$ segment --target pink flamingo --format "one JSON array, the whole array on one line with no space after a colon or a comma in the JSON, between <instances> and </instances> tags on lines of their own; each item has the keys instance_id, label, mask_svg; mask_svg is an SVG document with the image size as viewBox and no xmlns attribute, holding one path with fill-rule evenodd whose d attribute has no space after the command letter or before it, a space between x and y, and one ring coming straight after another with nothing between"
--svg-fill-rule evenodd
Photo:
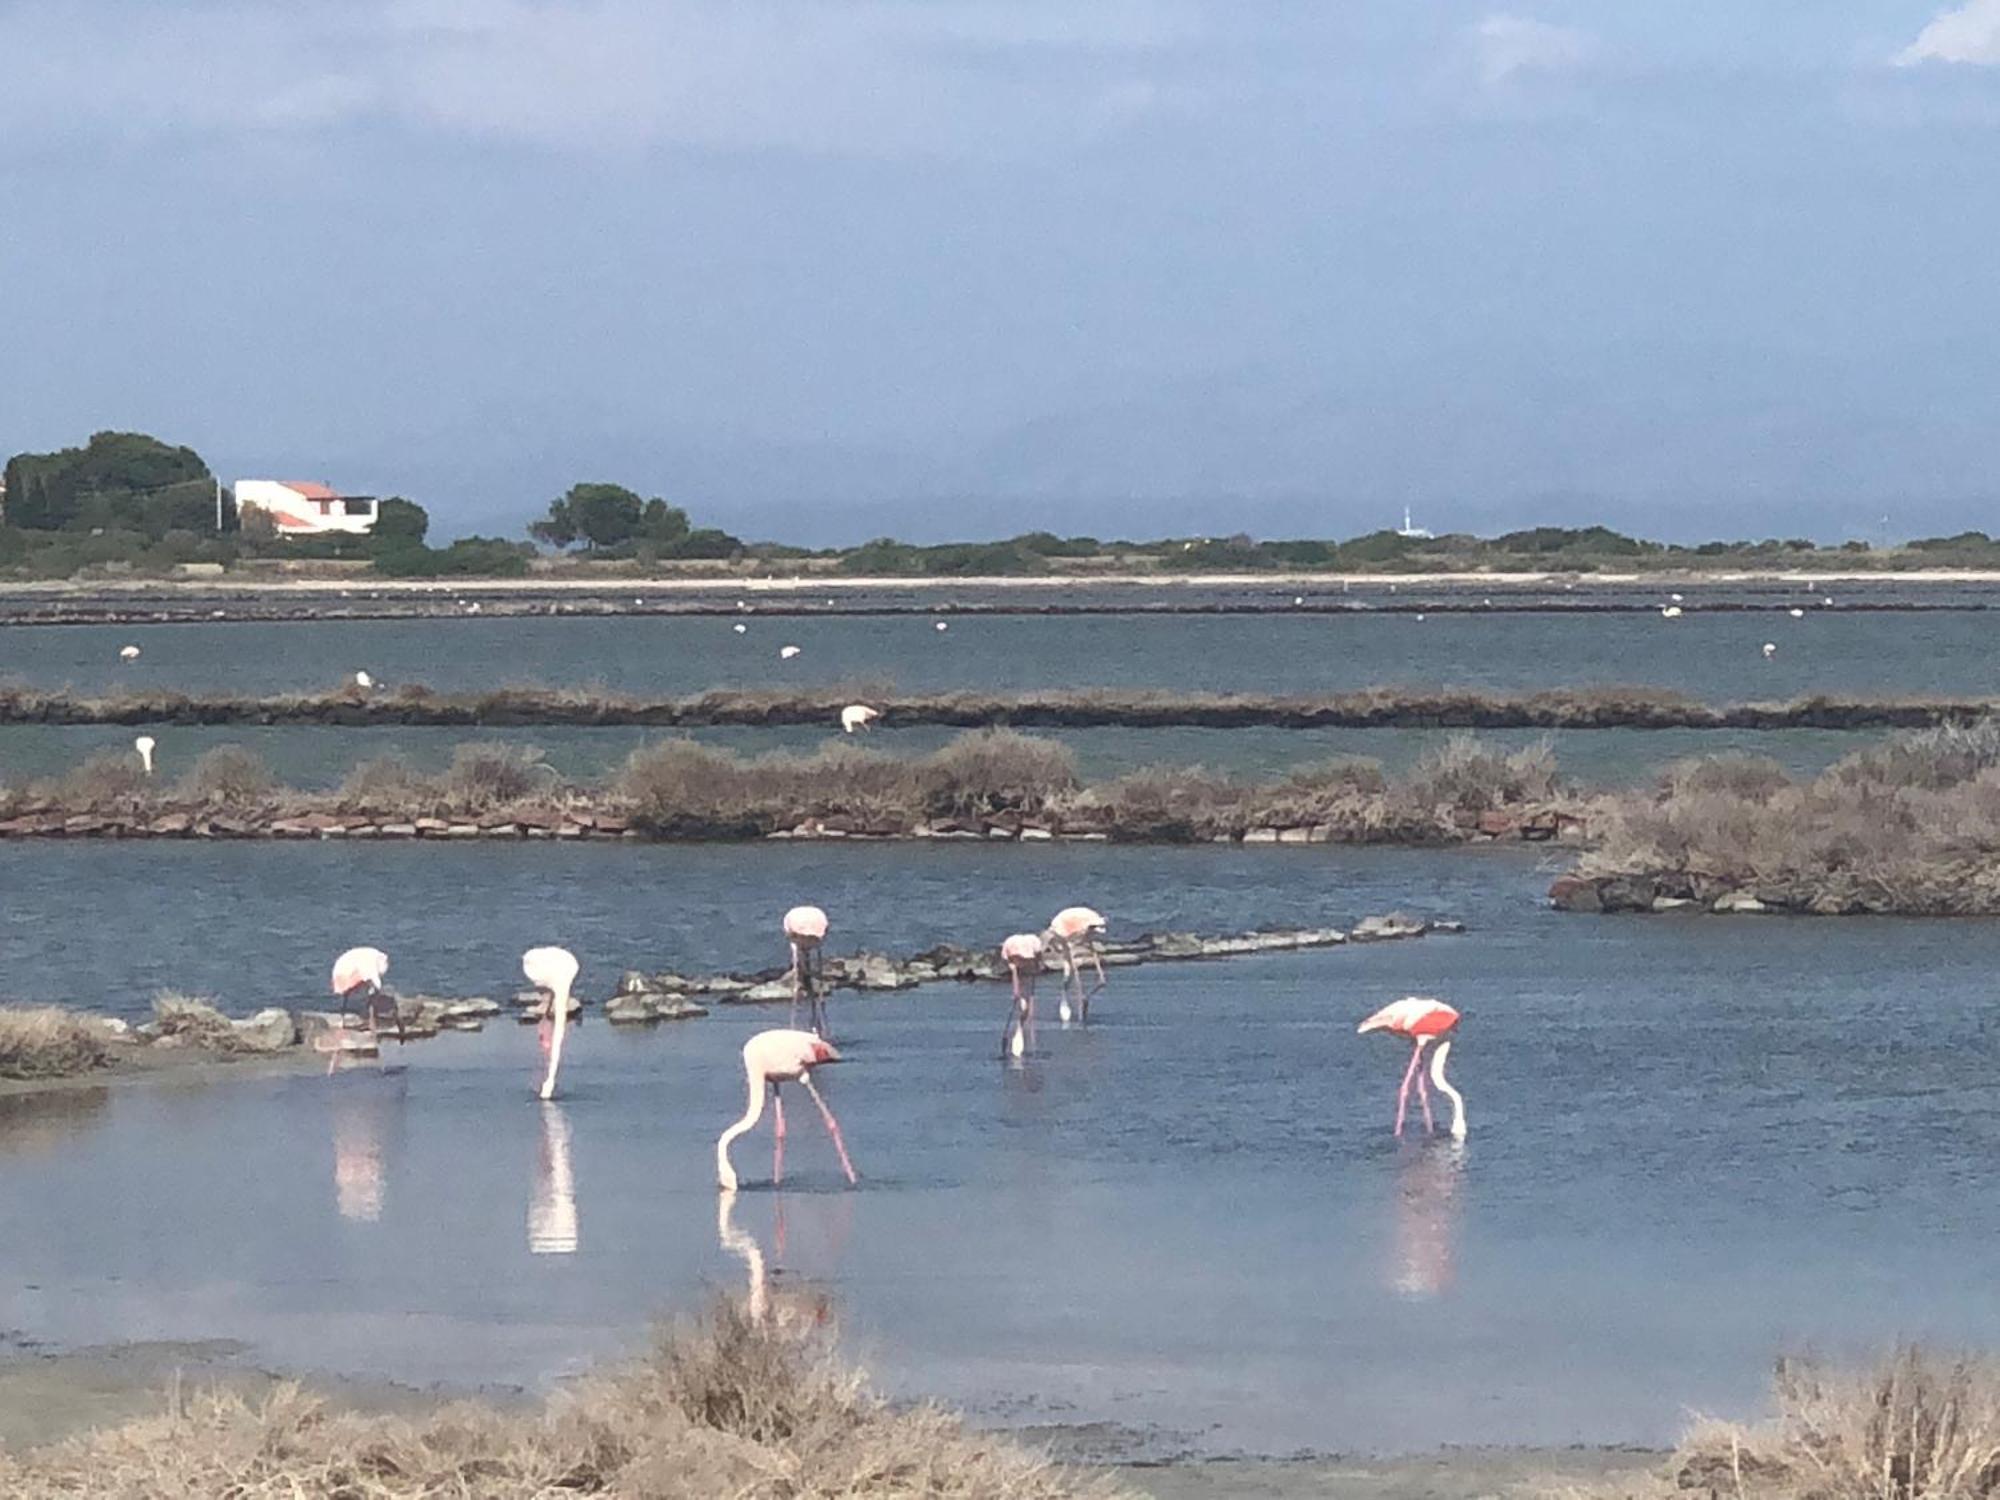
<instances>
[{"instance_id":1,"label":"pink flamingo","mask_svg":"<svg viewBox=\"0 0 2000 1500\"><path fill-rule=\"evenodd\" d=\"M331 979L332 992L340 999L342 1015L346 1014L349 1003L359 997L361 1013L369 1032L376 1033L378 1013L385 1012L396 1020L398 1042L406 1041L400 1010L386 993L384 987L389 960L385 952L374 947L356 947L343 952L334 963Z\"/></svg>"},{"instance_id":2,"label":"pink flamingo","mask_svg":"<svg viewBox=\"0 0 2000 1500\"><path fill-rule=\"evenodd\" d=\"M793 989L792 1023L797 1025L799 1001L809 998L811 1027L814 1034L824 1037L828 1031L826 1012L818 981L820 969L820 949L829 929L828 915L817 906L803 905L789 910L783 918L782 927L791 949L791 977Z\"/></svg>"},{"instance_id":3,"label":"pink flamingo","mask_svg":"<svg viewBox=\"0 0 2000 1500\"><path fill-rule=\"evenodd\" d=\"M833 1142L850 1185L857 1179L846 1151L838 1123L811 1080L812 1068L841 1060L833 1045L810 1033L791 1029L772 1029L754 1035L742 1048L749 1092L745 1114L719 1136L716 1147L718 1184L724 1192L733 1192L739 1184L728 1153L734 1139L754 1127L762 1115L767 1088L774 1108L774 1186L782 1181L785 1123L780 1084L800 1082L816 1105Z\"/></svg>"},{"instance_id":4,"label":"pink flamingo","mask_svg":"<svg viewBox=\"0 0 2000 1500\"><path fill-rule=\"evenodd\" d=\"M1076 905L1057 912L1044 935L1062 957L1064 969L1064 988L1058 1016L1065 1023L1071 1019L1070 986L1074 980L1078 1019L1087 1024L1089 998L1106 987L1106 975L1094 941L1106 931L1107 919L1091 908ZM1096 971L1097 983L1087 994L1084 989L1081 958L1088 958Z\"/></svg>"},{"instance_id":5,"label":"pink flamingo","mask_svg":"<svg viewBox=\"0 0 2000 1500\"><path fill-rule=\"evenodd\" d=\"M523 974L545 998L537 1034L540 1046L548 1061L546 1073L538 1096L545 1101L553 1098L571 1006L571 991L581 967L573 953L561 947L547 946L530 949L522 957Z\"/></svg>"},{"instance_id":6,"label":"pink flamingo","mask_svg":"<svg viewBox=\"0 0 2000 1500\"><path fill-rule=\"evenodd\" d=\"M1001 1057L1022 1057L1027 1045L1027 1035L1034 1022L1034 982L1041 969L1044 942L1037 934L1011 935L1000 947L1000 956L1010 971L1013 989L1012 1006L1001 1040Z\"/></svg>"},{"instance_id":7,"label":"pink flamingo","mask_svg":"<svg viewBox=\"0 0 2000 1500\"><path fill-rule=\"evenodd\" d=\"M1456 1140L1465 1140L1467 1131L1462 1095L1445 1078L1444 1068L1451 1044L1451 1035L1461 1020L1459 1011L1437 999L1411 996L1388 1004L1359 1024L1358 1033L1383 1030L1413 1041L1413 1052L1397 1095L1395 1135L1402 1136L1409 1091L1414 1080L1419 1090L1427 1132L1435 1128L1422 1068L1426 1048L1436 1044L1430 1060L1429 1079L1451 1100L1454 1112L1449 1134Z\"/></svg>"}]
</instances>

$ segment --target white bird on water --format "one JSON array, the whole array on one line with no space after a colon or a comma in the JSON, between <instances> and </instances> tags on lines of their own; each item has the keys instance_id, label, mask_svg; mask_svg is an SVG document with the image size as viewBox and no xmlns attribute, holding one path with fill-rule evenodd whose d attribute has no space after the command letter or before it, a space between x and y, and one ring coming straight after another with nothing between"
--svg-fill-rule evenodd
<instances>
[{"instance_id":1,"label":"white bird on water","mask_svg":"<svg viewBox=\"0 0 2000 1500\"><path fill-rule=\"evenodd\" d=\"M842 708L840 719L843 731L850 734L869 729L875 719L880 718L880 712L866 705L852 704Z\"/></svg>"},{"instance_id":2,"label":"white bird on water","mask_svg":"<svg viewBox=\"0 0 2000 1500\"><path fill-rule=\"evenodd\" d=\"M1674 603L1683 603L1683 595L1677 592L1670 593L1670 601Z\"/></svg>"},{"instance_id":3,"label":"white bird on water","mask_svg":"<svg viewBox=\"0 0 2000 1500\"><path fill-rule=\"evenodd\" d=\"M788 645L780 647L779 655L782 659L789 660L800 654L801 648L795 645Z\"/></svg>"},{"instance_id":4,"label":"white bird on water","mask_svg":"<svg viewBox=\"0 0 2000 1500\"><path fill-rule=\"evenodd\" d=\"M154 753L157 743L152 736L142 735L134 739L134 748L140 759L144 773L150 777L154 771Z\"/></svg>"},{"instance_id":5,"label":"white bird on water","mask_svg":"<svg viewBox=\"0 0 2000 1500\"><path fill-rule=\"evenodd\" d=\"M1766 659L1774 658L1777 650L1775 643L1769 642L1765 642L1761 648L1762 653Z\"/></svg>"},{"instance_id":6,"label":"white bird on water","mask_svg":"<svg viewBox=\"0 0 2000 1500\"><path fill-rule=\"evenodd\" d=\"M747 625L740 623L736 623L732 628L734 632L740 635L747 633Z\"/></svg>"},{"instance_id":7,"label":"white bird on water","mask_svg":"<svg viewBox=\"0 0 2000 1500\"><path fill-rule=\"evenodd\" d=\"M374 682L370 674L365 670L357 670L353 676L354 685L363 690L373 689Z\"/></svg>"},{"instance_id":8,"label":"white bird on water","mask_svg":"<svg viewBox=\"0 0 2000 1500\"><path fill-rule=\"evenodd\" d=\"M935 623L935 630L939 632L943 632L949 629L947 622L940 621Z\"/></svg>"},{"instance_id":9,"label":"white bird on water","mask_svg":"<svg viewBox=\"0 0 2000 1500\"><path fill-rule=\"evenodd\" d=\"M128 662L138 659L141 654L141 648L135 644L127 644L120 650L119 655L121 659Z\"/></svg>"},{"instance_id":10,"label":"white bird on water","mask_svg":"<svg viewBox=\"0 0 2000 1500\"><path fill-rule=\"evenodd\" d=\"M1683 611L1679 605L1670 605L1660 610L1664 619L1677 619L1682 617Z\"/></svg>"},{"instance_id":11,"label":"white bird on water","mask_svg":"<svg viewBox=\"0 0 2000 1500\"><path fill-rule=\"evenodd\" d=\"M1794 607L1787 611L1792 619L1800 619L1804 617L1805 612L1802 608Z\"/></svg>"}]
</instances>

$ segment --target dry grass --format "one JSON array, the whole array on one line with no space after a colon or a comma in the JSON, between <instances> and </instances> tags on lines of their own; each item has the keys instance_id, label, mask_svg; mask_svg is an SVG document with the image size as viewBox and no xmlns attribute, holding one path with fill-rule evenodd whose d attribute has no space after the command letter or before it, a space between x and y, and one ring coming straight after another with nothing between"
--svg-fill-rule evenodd
<instances>
[{"instance_id":1,"label":"dry grass","mask_svg":"<svg viewBox=\"0 0 2000 1500\"><path fill-rule=\"evenodd\" d=\"M0 1006L0 1079L37 1079L67 1077L89 1072L108 1065L112 1057L104 1028L91 1018L59 1006Z\"/></svg>"},{"instance_id":2,"label":"dry grass","mask_svg":"<svg viewBox=\"0 0 2000 1500\"><path fill-rule=\"evenodd\" d=\"M2000 1368L1989 1360L1941 1356L1905 1347L1871 1369L1837 1369L1811 1361L1781 1361L1774 1383L1775 1418L1755 1425L1702 1418L1685 1434L1666 1472L1640 1491L1657 1495L1704 1494L1720 1500L1991 1500L2000 1493ZM1636 1487L1621 1483L1616 1493L1631 1496Z\"/></svg>"},{"instance_id":3,"label":"dry grass","mask_svg":"<svg viewBox=\"0 0 2000 1500\"><path fill-rule=\"evenodd\" d=\"M134 752L105 752L90 757L59 778L33 784L30 795L74 811L94 813L127 812L141 809L156 796L156 780L146 775Z\"/></svg>"},{"instance_id":4,"label":"dry grass","mask_svg":"<svg viewBox=\"0 0 2000 1500\"><path fill-rule=\"evenodd\" d=\"M623 1497L627 1500L958 1500L1115 1500L1123 1491L1057 1468L1009 1441L972 1432L936 1409L898 1410L879 1399L814 1336L757 1324L725 1305L700 1322L662 1336L649 1358L592 1381L530 1415L459 1403L420 1421L335 1413L295 1388L283 1388L258 1406L227 1395L200 1395L181 1410L0 1462L0 1485L13 1500L53 1500L57 1496L217 1497L246 1500L553 1500L559 1496Z\"/></svg>"}]
</instances>

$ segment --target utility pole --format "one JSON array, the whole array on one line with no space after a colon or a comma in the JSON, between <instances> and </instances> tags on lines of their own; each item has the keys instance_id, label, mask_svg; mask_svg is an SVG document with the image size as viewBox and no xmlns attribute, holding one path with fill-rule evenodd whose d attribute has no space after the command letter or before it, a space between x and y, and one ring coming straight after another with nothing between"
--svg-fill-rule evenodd
<instances>
[{"instance_id":1,"label":"utility pole","mask_svg":"<svg viewBox=\"0 0 2000 1500\"><path fill-rule=\"evenodd\" d=\"M219 537L223 533L224 527L222 485L218 476L214 479L215 495L216 530Z\"/></svg>"}]
</instances>

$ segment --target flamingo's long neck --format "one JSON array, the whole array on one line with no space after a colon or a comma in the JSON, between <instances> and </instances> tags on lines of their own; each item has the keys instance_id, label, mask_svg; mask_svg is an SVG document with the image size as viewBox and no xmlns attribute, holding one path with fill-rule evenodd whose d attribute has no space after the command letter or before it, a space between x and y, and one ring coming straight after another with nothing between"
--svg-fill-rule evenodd
<instances>
[{"instance_id":1,"label":"flamingo's long neck","mask_svg":"<svg viewBox=\"0 0 2000 1500\"><path fill-rule=\"evenodd\" d=\"M754 1127L761 1117L764 1107L766 1091L765 1080L753 1069L746 1066L749 1093L744 1115L721 1134L716 1147L718 1184L724 1191L734 1191L737 1186L737 1178L727 1152L734 1139Z\"/></svg>"},{"instance_id":2,"label":"flamingo's long neck","mask_svg":"<svg viewBox=\"0 0 2000 1500\"><path fill-rule=\"evenodd\" d=\"M552 1098L560 1064L570 999L569 984L563 983L552 987L552 1007L548 1070L539 1096L545 1101Z\"/></svg>"},{"instance_id":3,"label":"flamingo's long neck","mask_svg":"<svg viewBox=\"0 0 2000 1500\"><path fill-rule=\"evenodd\" d=\"M1437 1089L1450 1099L1453 1109L1453 1119L1450 1132L1454 1140L1465 1140L1467 1129L1463 1098L1446 1078L1444 1070L1451 1043L1448 1038L1438 1043L1432 1057L1430 1068L1430 1076Z\"/></svg>"}]
</instances>

